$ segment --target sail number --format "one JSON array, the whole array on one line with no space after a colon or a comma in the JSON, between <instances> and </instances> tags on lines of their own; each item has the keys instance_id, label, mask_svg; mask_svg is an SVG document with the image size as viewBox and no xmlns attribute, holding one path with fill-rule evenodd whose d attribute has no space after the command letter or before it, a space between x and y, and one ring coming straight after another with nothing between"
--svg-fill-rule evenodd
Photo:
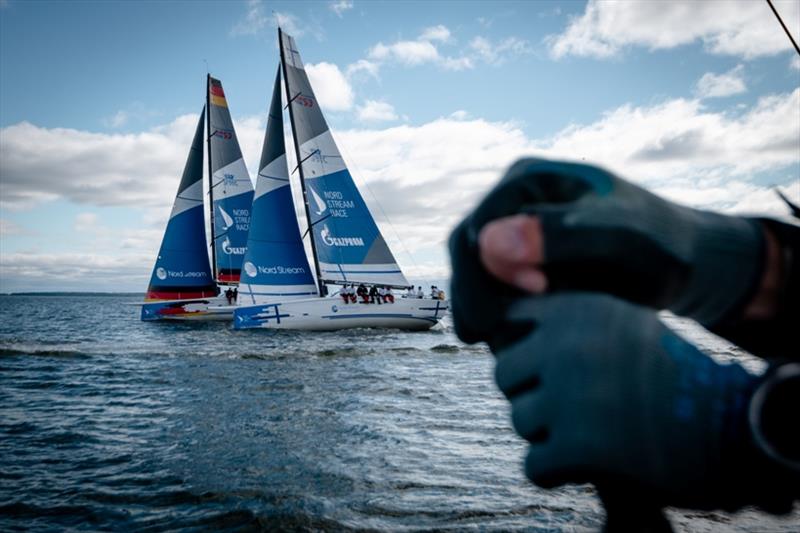
<instances>
[{"instance_id":1,"label":"sail number","mask_svg":"<svg viewBox=\"0 0 800 533\"><path fill-rule=\"evenodd\" d=\"M313 107L313 99L309 97L301 95L300 95L296 97L296 100L302 105L309 108Z\"/></svg>"}]
</instances>

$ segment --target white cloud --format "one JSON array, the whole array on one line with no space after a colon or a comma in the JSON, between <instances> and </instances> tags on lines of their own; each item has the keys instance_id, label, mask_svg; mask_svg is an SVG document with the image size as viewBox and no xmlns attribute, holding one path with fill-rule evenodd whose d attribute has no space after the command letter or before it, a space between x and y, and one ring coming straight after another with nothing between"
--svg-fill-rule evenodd
<instances>
[{"instance_id":1,"label":"white cloud","mask_svg":"<svg viewBox=\"0 0 800 533\"><path fill-rule=\"evenodd\" d=\"M351 109L353 105L354 94L349 82L337 65L325 62L314 64L306 64L305 69L315 93L321 105L325 110L336 111L345 111Z\"/></svg>"},{"instance_id":2,"label":"white cloud","mask_svg":"<svg viewBox=\"0 0 800 533\"><path fill-rule=\"evenodd\" d=\"M7 219L0 218L0 237L3 237L17 235L22 235L26 234L26 230L17 224Z\"/></svg>"},{"instance_id":3,"label":"white cloud","mask_svg":"<svg viewBox=\"0 0 800 533\"><path fill-rule=\"evenodd\" d=\"M724 97L739 94L746 92L747 88L743 78L743 65L738 66L724 74L705 73L700 79L697 84L695 92L699 98L705 98Z\"/></svg>"},{"instance_id":4,"label":"white cloud","mask_svg":"<svg viewBox=\"0 0 800 533\"><path fill-rule=\"evenodd\" d=\"M354 4L352 0L334 0L329 3L329 8L336 13L337 16L342 17L344 12L349 10L353 8Z\"/></svg>"},{"instance_id":5,"label":"white cloud","mask_svg":"<svg viewBox=\"0 0 800 533\"><path fill-rule=\"evenodd\" d=\"M398 116L395 111L393 106L387 102L372 100L367 100L363 106L359 106L357 113L358 119L362 121L369 122L390 121L397 120Z\"/></svg>"},{"instance_id":6,"label":"white cloud","mask_svg":"<svg viewBox=\"0 0 800 533\"><path fill-rule=\"evenodd\" d=\"M790 67L795 70L800 70L800 56L796 55L794 56L793 56L790 62Z\"/></svg>"},{"instance_id":7,"label":"white cloud","mask_svg":"<svg viewBox=\"0 0 800 533\"><path fill-rule=\"evenodd\" d=\"M76 215L73 228L75 231L80 233L85 232L95 232L98 228L98 218L95 213L87 212L83 212Z\"/></svg>"},{"instance_id":8,"label":"white cloud","mask_svg":"<svg viewBox=\"0 0 800 533\"><path fill-rule=\"evenodd\" d=\"M796 111L800 106L800 88L791 93L770 95L738 113L710 111L699 100L675 99L648 106L627 105L611 110L595 123L571 125L550 138L532 139L514 122L493 122L471 117L461 110L417 127L406 124L384 129L354 129L333 132L362 192L408 275L446 276L445 239L451 227L471 208L512 162L523 155L580 160L600 164L659 193L691 205L735 212L785 213L786 209L764 183L797 183L791 174L800 162L800 122ZM139 287L145 285L198 117L185 116L154 130L138 134L99 134L63 128L47 129L24 123L2 128L0 150L1 195L5 208L34 207L46 199L63 198L78 204L94 206L127 206L141 209L153 220L135 230L97 235L93 241L115 244L108 256L93 255L89 248L73 257L42 254L2 253L0 259L0 280L19 275L26 279L58 279L59 286L67 286L66 276L90 269L92 279L108 279L110 286L118 282L120 271L136 278ZM265 120L259 116L236 120L236 130L249 165L258 158ZM404 255L396 233L419 260L419 271ZM783 188L789 196L800 202L800 187ZM394 225L388 226L380 213L386 211ZM289 150L290 168L294 168L293 151Z\"/></svg>"},{"instance_id":9,"label":"white cloud","mask_svg":"<svg viewBox=\"0 0 800 533\"><path fill-rule=\"evenodd\" d=\"M268 15L266 6L263 0L248 0L247 5L247 10L244 16L234 24L230 31L231 36L252 36L261 33L263 29L272 28L281 28L294 37L300 37L306 33L307 25L301 24L297 17L290 13L273 11Z\"/></svg>"},{"instance_id":10,"label":"white cloud","mask_svg":"<svg viewBox=\"0 0 800 533\"><path fill-rule=\"evenodd\" d=\"M176 118L171 124L146 132L134 134L102 134L65 128L44 128L25 122L2 128L0 138L0 209L18 209L59 198L64 198L78 204L102 206L113 205L166 206L171 202L198 119L197 115L187 115Z\"/></svg>"},{"instance_id":11,"label":"white cloud","mask_svg":"<svg viewBox=\"0 0 800 533\"><path fill-rule=\"evenodd\" d=\"M393 59L401 63L408 65L418 65L423 63L439 61L440 57L437 49L433 44L428 41L399 41L390 45L385 45L381 43L376 44L369 52L369 58L376 60L384 60Z\"/></svg>"},{"instance_id":12,"label":"white cloud","mask_svg":"<svg viewBox=\"0 0 800 533\"><path fill-rule=\"evenodd\" d=\"M378 78L379 71L380 67L378 63L364 59L360 59L354 63L349 65L346 70L346 74L348 78L354 77L363 72L376 79Z\"/></svg>"},{"instance_id":13,"label":"white cloud","mask_svg":"<svg viewBox=\"0 0 800 533\"><path fill-rule=\"evenodd\" d=\"M481 36L476 36L470 43L470 47L477 56L487 63L498 65L503 63L508 60L511 56L522 55L532 53L532 49L529 43L525 40L514 37L509 37L493 44L489 39Z\"/></svg>"},{"instance_id":14,"label":"white cloud","mask_svg":"<svg viewBox=\"0 0 800 533\"><path fill-rule=\"evenodd\" d=\"M435 64L447 70L461 70L473 68L473 64L470 58L465 56L455 57L446 56L441 54L435 43L443 43L451 40L451 34L449 29L442 25L426 28L416 40L401 40L387 45L381 42L373 46L368 53L369 60L378 65L384 62L393 61L406 66L418 66L424 64Z\"/></svg>"},{"instance_id":15,"label":"white cloud","mask_svg":"<svg viewBox=\"0 0 800 533\"><path fill-rule=\"evenodd\" d=\"M362 60L347 67L348 74L364 70L377 78L379 69L384 63L393 62L410 67L432 64L446 70L459 71L473 69L479 61L499 65L516 56L532 53L532 49L528 41L515 37L510 37L494 42L480 35L472 39L468 46L455 55L447 55L442 53L440 46L455 42L450 30L443 24L424 29L418 38L413 40L400 40L390 44L379 42L368 51L368 60Z\"/></svg>"},{"instance_id":16,"label":"white cloud","mask_svg":"<svg viewBox=\"0 0 800 533\"><path fill-rule=\"evenodd\" d=\"M35 290L83 290L106 291L145 290L154 257L146 257L140 254L128 254L118 255L91 253L42 253L25 252L21 253L6 253L0 256L0 292ZM92 284L86 284L88 279Z\"/></svg>"},{"instance_id":17,"label":"white cloud","mask_svg":"<svg viewBox=\"0 0 800 533\"><path fill-rule=\"evenodd\" d=\"M235 24L231 30L231 35L254 35L258 33L270 23L270 17L266 14L263 3L259 0L248 0L247 5L247 11L244 17Z\"/></svg>"},{"instance_id":18,"label":"white cloud","mask_svg":"<svg viewBox=\"0 0 800 533\"><path fill-rule=\"evenodd\" d=\"M779 53L791 49L791 45L766 4L759 2L728 0L705 2L686 0L666 2L589 1L583 14L572 19L564 32L547 38L553 57L558 58L571 55L605 58L617 55L628 46L642 46L651 49L666 49L701 41L709 52L714 54L740 56L747 59ZM800 34L800 4L794 0L783 1L779 0L774 3L794 35Z\"/></svg>"},{"instance_id":19,"label":"white cloud","mask_svg":"<svg viewBox=\"0 0 800 533\"><path fill-rule=\"evenodd\" d=\"M108 126L113 128L117 128L121 127L127 123L129 118L129 113L123 110L120 110L112 116L108 118L105 122Z\"/></svg>"},{"instance_id":20,"label":"white cloud","mask_svg":"<svg viewBox=\"0 0 800 533\"><path fill-rule=\"evenodd\" d=\"M537 147L554 157L580 159L602 164L649 187L674 194L679 191L683 200L694 205L730 210L742 201L741 192L752 185L751 178L762 172L784 168L800 162L800 124L796 111L800 106L800 88L791 93L764 97L752 108L737 116L705 110L700 101L679 99L648 107L623 106L608 113L600 120L590 125L568 127L547 142L537 143ZM778 202L774 209L782 209Z\"/></svg>"},{"instance_id":21,"label":"white cloud","mask_svg":"<svg viewBox=\"0 0 800 533\"><path fill-rule=\"evenodd\" d=\"M451 32L445 25L438 25L424 29L419 38L420 40L431 41L448 42L451 38Z\"/></svg>"}]
</instances>

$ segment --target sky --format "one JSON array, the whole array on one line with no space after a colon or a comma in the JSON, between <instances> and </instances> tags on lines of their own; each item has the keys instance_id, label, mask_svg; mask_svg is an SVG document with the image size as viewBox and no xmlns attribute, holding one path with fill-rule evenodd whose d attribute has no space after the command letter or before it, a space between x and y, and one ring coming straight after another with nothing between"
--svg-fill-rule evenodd
<instances>
[{"instance_id":1,"label":"sky","mask_svg":"<svg viewBox=\"0 0 800 533\"><path fill-rule=\"evenodd\" d=\"M765 1L749 1L393 2L342 0L306 2L226 1L63 2L0 0L0 291L145 291L205 95L205 73L221 78L251 178L255 175L278 58L277 26L294 36L317 96L344 158L394 253L410 280L447 278L450 267L445 245L449 232L517 158L528 156L577 160L599 164L659 194L688 205L730 213L786 216L787 210L771 189L776 186L800 202L800 59ZM776 0L775 4L796 40L800 35L800 2Z\"/></svg>"}]
</instances>

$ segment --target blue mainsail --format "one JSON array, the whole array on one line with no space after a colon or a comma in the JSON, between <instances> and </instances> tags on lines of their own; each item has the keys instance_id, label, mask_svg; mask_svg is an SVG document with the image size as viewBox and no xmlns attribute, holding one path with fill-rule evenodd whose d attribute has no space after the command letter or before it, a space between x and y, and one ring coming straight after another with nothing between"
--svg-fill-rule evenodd
<instances>
[{"instance_id":1,"label":"blue mainsail","mask_svg":"<svg viewBox=\"0 0 800 533\"><path fill-rule=\"evenodd\" d=\"M250 222L250 211L253 200L253 188L239 145L221 82L210 75L208 79L210 180L212 204L212 234L217 281L223 283L238 283L242 261L245 254Z\"/></svg>"},{"instance_id":2,"label":"blue mainsail","mask_svg":"<svg viewBox=\"0 0 800 533\"><path fill-rule=\"evenodd\" d=\"M406 287L408 283L361 196L331 134L310 84L293 38L279 30L281 53L296 145L305 185L309 221L321 279L328 282L359 282Z\"/></svg>"},{"instance_id":3,"label":"blue mainsail","mask_svg":"<svg viewBox=\"0 0 800 533\"><path fill-rule=\"evenodd\" d=\"M206 242L203 206L203 138L205 107L199 120L167 226L151 277L146 297L147 301L202 298L216 296L217 289L212 277Z\"/></svg>"},{"instance_id":4,"label":"blue mainsail","mask_svg":"<svg viewBox=\"0 0 800 533\"><path fill-rule=\"evenodd\" d=\"M276 76L256 185L255 197L252 207L250 229L239 288L239 305L249 305L291 298L316 296L317 291L301 238L291 193L285 148L281 100L280 69Z\"/></svg>"}]
</instances>

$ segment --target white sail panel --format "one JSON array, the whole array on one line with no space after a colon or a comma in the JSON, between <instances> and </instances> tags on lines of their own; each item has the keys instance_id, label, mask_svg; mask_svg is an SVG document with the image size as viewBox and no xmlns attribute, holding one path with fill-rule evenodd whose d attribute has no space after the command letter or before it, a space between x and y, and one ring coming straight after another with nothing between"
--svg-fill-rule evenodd
<instances>
[{"instance_id":1,"label":"white sail panel","mask_svg":"<svg viewBox=\"0 0 800 533\"><path fill-rule=\"evenodd\" d=\"M309 222L317 260L321 264L331 265L331 268L319 268L322 281L337 282L361 282L406 287L408 283L353 180L327 125L305 71L293 38L279 31L293 130L302 176L305 183Z\"/></svg>"}]
</instances>

